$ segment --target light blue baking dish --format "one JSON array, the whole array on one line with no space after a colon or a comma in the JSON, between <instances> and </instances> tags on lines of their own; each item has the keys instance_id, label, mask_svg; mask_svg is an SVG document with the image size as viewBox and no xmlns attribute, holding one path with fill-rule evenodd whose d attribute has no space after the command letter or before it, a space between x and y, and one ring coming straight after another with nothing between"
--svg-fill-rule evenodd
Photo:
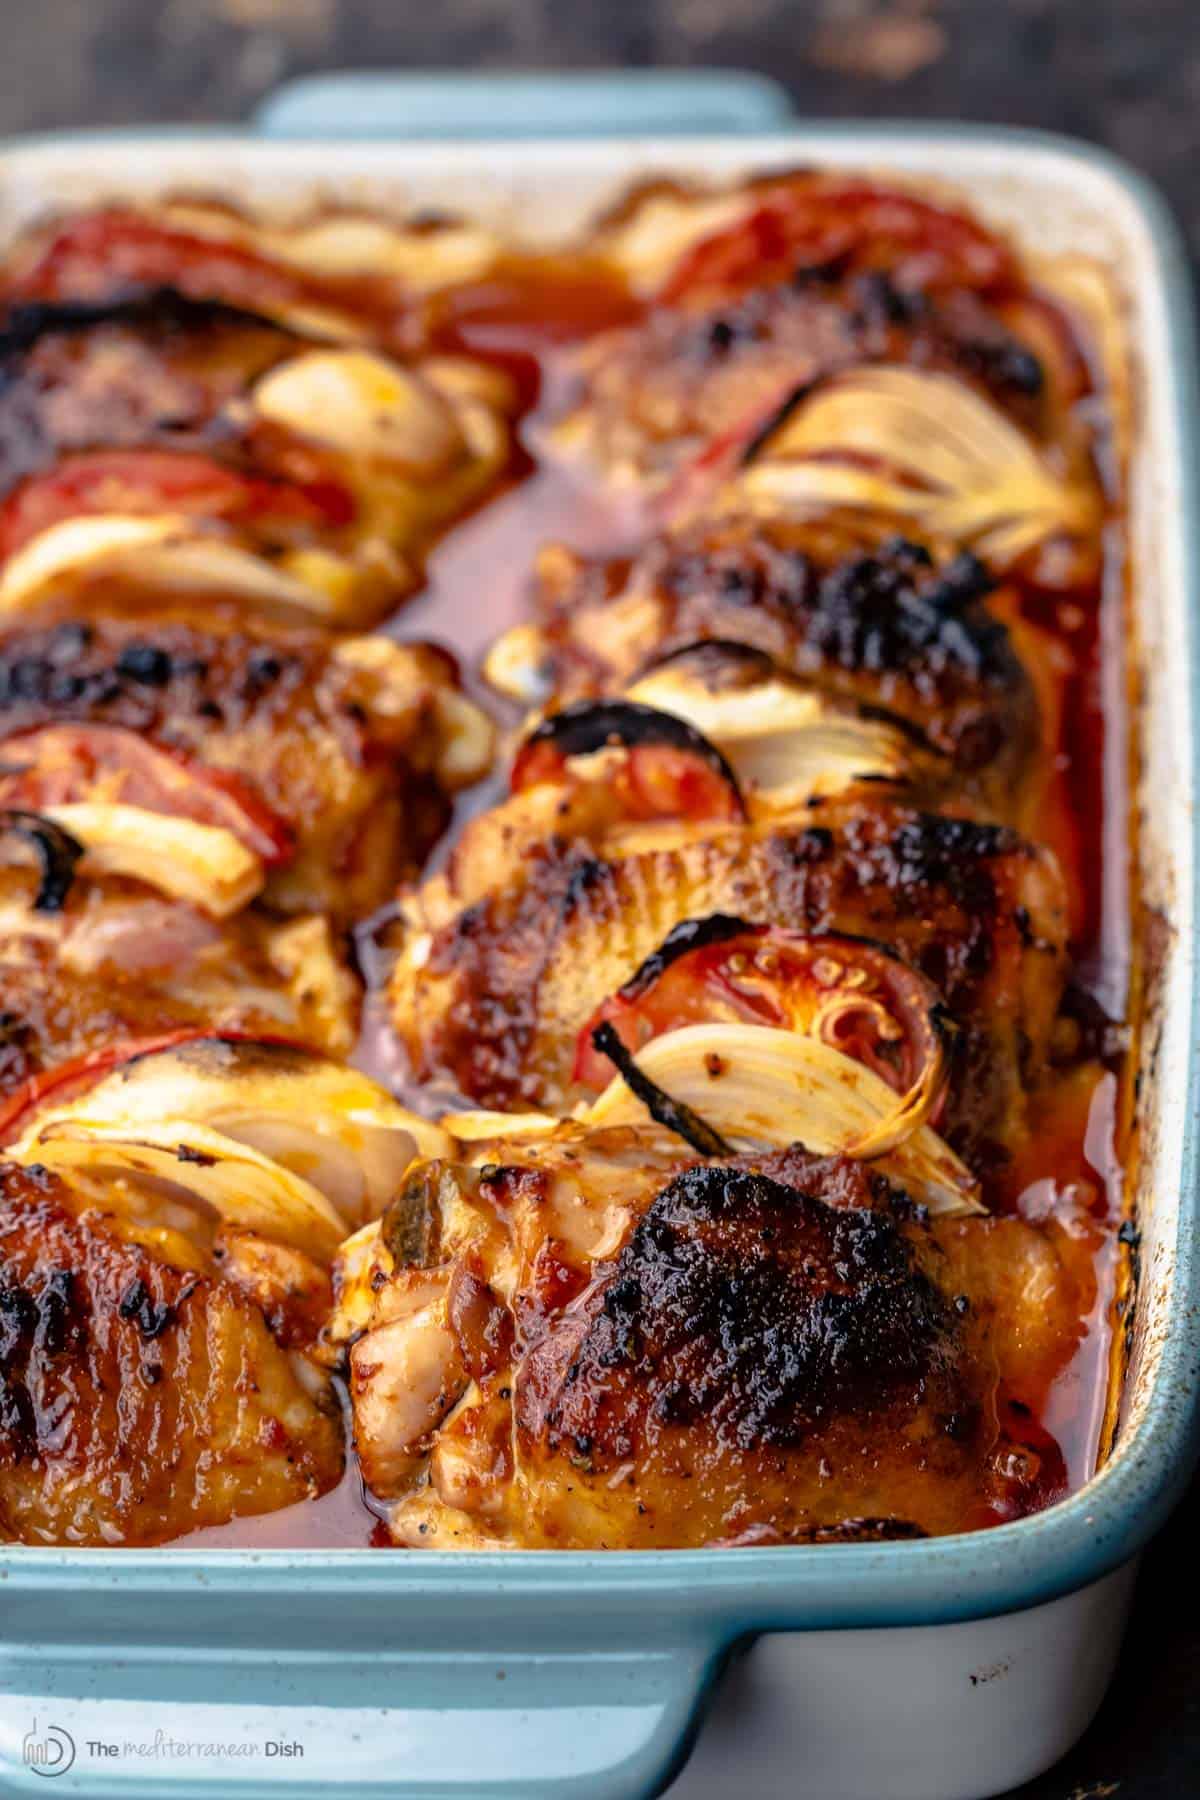
<instances>
[{"instance_id":1,"label":"light blue baking dish","mask_svg":"<svg viewBox=\"0 0 1200 1800\"><path fill-rule=\"evenodd\" d=\"M1136 1556L1181 1493L1200 1447L1200 1267L1196 1252L1200 1013L1195 951L1197 622L1196 361L1186 269L1174 229L1156 195L1129 169L1091 149L1031 133L908 125L779 126L787 102L758 78L618 77L496 83L441 78L331 79L280 95L263 114L267 135L185 134L44 140L0 153L0 234L43 206L103 193L203 187L269 201L323 189L393 194L552 230L573 223L637 172L676 170L719 178L750 168L815 160L952 178L984 211L1040 248L1102 255L1124 283L1138 355L1138 436L1133 503L1143 774L1139 801L1146 891L1172 924L1146 1037L1147 1077L1142 1083L1141 1284L1117 1451L1082 1493L1039 1516L977 1536L884 1545L705 1553L448 1555L317 1552L6 1550L0 1558L0 1792L58 1792L118 1800L383 1795L415 1800L641 1800L673 1782L724 1670L698 1749L670 1791L681 1800L714 1800L737 1789L751 1800L962 1800L998 1792L1047 1766L1085 1728L1111 1674ZM500 141L515 128L572 137L599 124L608 140L554 145ZM435 146L398 141L413 134L458 139Z\"/></svg>"}]
</instances>

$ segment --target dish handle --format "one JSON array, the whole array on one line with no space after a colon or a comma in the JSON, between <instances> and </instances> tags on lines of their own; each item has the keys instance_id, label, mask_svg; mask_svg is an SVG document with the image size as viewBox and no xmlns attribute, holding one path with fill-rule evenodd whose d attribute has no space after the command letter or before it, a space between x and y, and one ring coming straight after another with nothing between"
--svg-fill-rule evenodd
<instances>
[{"instance_id":1,"label":"dish handle","mask_svg":"<svg viewBox=\"0 0 1200 1800\"><path fill-rule=\"evenodd\" d=\"M305 1800L319 1793L334 1800L428 1800L638 1800L661 1791L685 1759L721 1657L713 1643L695 1637L584 1645L585 1621L529 1619L528 1640L500 1649L462 1650L462 1633L430 1649L426 1630L413 1628L408 1649L384 1642L366 1651L366 1639L380 1634L360 1616L359 1647L316 1655L279 1647L229 1650L237 1631L222 1646L113 1650L112 1644L43 1651L13 1667L0 1652L0 1789L6 1797L45 1795L45 1775L66 1774L60 1791L106 1800Z\"/></svg>"},{"instance_id":2,"label":"dish handle","mask_svg":"<svg viewBox=\"0 0 1200 1800\"><path fill-rule=\"evenodd\" d=\"M447 71L353 72L302 78L279 87L261 103L254 116L255 130L271 138L454 140L737 134L775 130L793 121L790 98L776 81L745 70L623 70L520 74L462 75Z\"/></svg>"}]
</instances>

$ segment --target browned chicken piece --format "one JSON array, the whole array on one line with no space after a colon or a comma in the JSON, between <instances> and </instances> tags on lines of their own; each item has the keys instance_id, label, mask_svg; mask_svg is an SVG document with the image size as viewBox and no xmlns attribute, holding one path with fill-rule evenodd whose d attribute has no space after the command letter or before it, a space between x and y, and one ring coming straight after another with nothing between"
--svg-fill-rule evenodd
<instances>
[{"instance_id":1,"label":"browned chicken piece","mask_svg":"<svg viewBox=\"0 0 1200 1800\"><path fill-rule=\"evenodd\" d=\"M803 173L765 179L726 194L653 192L633 197L607 234L607 248L647 298L646 317L633 326L592 337L576 360L580 390L552 436L558 448L597 460L612 478L652 485L665 484L687 467L751 445L792 399L847 371L878 366L913 371L962 388L1035 442L1052 438L1086 464L1088 436L1071 412L1091 384L1088 364L1062 308L1031 285L1002 241L962 216L895 191Z\"/></svg>"},{"instance_id":2,"label":"browned chicken piece","mask_svg":"<svg viewBox=\"0 0 1200 1800\"><path fill-rule=\"evenodd\" d=\"M877 718L882 715L949 762L941 775L962 797L980 789L998 817L1011 814L1020 777L1039 743L1039 709L1030 679L1008 631L985 603L994 582L979 560L967 554L937 565L922 545L902 538L874 538L863 525L762 523L743 520L658 538L632 559L583 558L557 546L542 552L536 594L538 625L517 627L494 648L487 667L495 684L527 698L547 694L558 706L603 693L671 694L666 680L685 666L716 686L751 685L768 671Z\"/></svg>"},{"instance_id":3,"label":"browned chicken piece","mask_svg":"<svg viewBox=\"0 0 1200 1800\"><path fill-rule=\"evenodd\" d=\"M0 870L0 1120L57 1072L96 1058L114 1060L136 1043L217 1032L275 1037L346 1057L355 1046L362 991L342 948L321 916L283 921L252 910L220 922L185 902L158 896L140 884L118 880L77 880L54 911L36 906L40 877L17 867Z\"/></svg>"},{"instance_id":4,"label":"browned chicken piece","mask_svg":"<svg viewBox=\"0 0 1200 1800\"><path fill-rule=\"evenodd\" d=\"M0 553L8 562L0 588L0 609L20 611L55 589L116 570L151 594L187 588L236 595L244 611L262 610L344 626L372 623L418 582L421 553L436 531L500 476L511 454L507 418L514 399L504 375L479 363L446 357L411 366L283 326L249 312L164 288L116 302L42 304L16 309L0 337L7 407L0 437Z\"/></svg>"},{"instance_id":5,"label":"browned chicken piece","mask_svg":"<svg viewBox=\"0 0 1200 1800\"><path fill-rule=\"evenodd\" d=\"M483 773L491 751L491 728L483 713L462 695L451 658L429 645L399 645L381 636L331 638L312 629L260 629L175 604L146 617L111 606L78 618L32 622L10 630L0 642L0 806L65 810L62 822L75 831L105 823L79 811L82 803L125 806L216 827L247 857L247 898L261 890L266 903L285 912L327 911L339 919L363 915L385 900L402 872L418 863L446 821L449 793ZM169 874L173 859L168 855L121 873Z\"/></svg>"},{"instance_id":6,"label":"browned chicken piece","mask_svg":"<svg viewBox=\"0 0 1200 1800\"><path fill-rule=\"evenodd\" d=\"M791 1150L721 1165L674 1162L662 1139L631 1131L584 1136L565 1131L542 1147L519 1138L482 1145L474 1165L419 1165L371 1244L346 1253L339 1329L349 1334L356 1440L367 1480L390 1507L395 1541L432 1548L638 1548L936 1533L973 1528L1037 1508L1061 1490L1065 1472L1052 1440L1023 1443L1011 1400L1034 1406L1074 1348L1092 1296L1090 1264L1066 1233L1009 1219L924 1218L899 1190L861 1164Z\"/></svg>"},{"instance_id":7,"label":"browned chicken piece","mask_svg":"<svg viewBox=\"0 0 1200 1800\"><path fill-rule=\"evenodd\" d=\"M853 800L817 804L792 824L693 823L645 826L567 840L550 835L513 865L494 831L478 842L492 854L472 861L469 832L446 874L431 881L407 902L405 935L390 985L391 1021L419 1079L439 1081L477 1105L510 1109L560 1106L568 1097L583 1028L679 925L718 914L807 934L838 932L882 942L936 988L957 1028L943 1134L979 1172L1021 1138L1026 1090L1045 1063L1065 973L1064 895L1054 859L1006 828L927 814L894 803Z\"/></svg>"},{"instance_id":8,"label":"browned chicken piece","mask_svg":"<svg viewBox=\"0 0 1200 1800\"><path fill-rule=\"evenodd\" d=\"M136 1225L127 1218L97 1210L44 1170L3 1165L0 1179L0 1536L25 1542L85 1545L156 1544L194 1529L293 1504L330 1488L341 1476L343 1453L339 1422L319 1383L274 1339L259 1307L176 1232Z\"/></svg>"}]
</instances>

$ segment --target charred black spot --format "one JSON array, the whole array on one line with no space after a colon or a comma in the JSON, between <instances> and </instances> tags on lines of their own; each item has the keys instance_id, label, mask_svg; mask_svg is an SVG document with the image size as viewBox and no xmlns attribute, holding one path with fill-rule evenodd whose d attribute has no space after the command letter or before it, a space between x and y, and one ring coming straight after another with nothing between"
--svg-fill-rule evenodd
<instances>
[{"instance_id":1,"label":"charred black spot","mask_svg":"<svg viewBox=\"0 0 1200 1800\"><path fill-rule=\"evenodd\" d=\"M847 669L877 672L907 671L920 664L936 675L953 667L981 680L1008 679L1010 653L1005 626L980 611L965 615L972 602L993 584L976 557L960 558L931 583L918 579L929 564L926 551L900 539L877 554L853 558L831 569L820 582L811 610L806 635L822 654Z\"/></svg>"},{"instance_id":2,"label":"charred black spot","mask_svg":"<svg viewBox=\"0 0 1200 1800\"><path fill-rule=\"evenodd\" d=\"M21 1346L28 1346L38 1323L38 1310L35 1300L26 1288L18 1285L0 1287L0 1365L6 1365Z\"/></svg>"},{"instance_id":3,"label":"charred black spot","mask_svg":"<svg viewBox=\"0 0 1200 1800\"><path fill-rule=\"evenodd\" d=\"M160 1336L176 1321L176 1309L167 1302L155 1302L144 1280L140 1277L134 1277L122 1296L118 1308L120 1318L135 1322L143 1338L151 1340Z\"/></svg>"},{"instance_id":4,"label":"charred black spot","mask_svg":"<svg viewBox=\"0 0 1200 1800\"><path fill-rule=\"evenodd\" d=\"M838 1414L868 1415L894 1404L912 1404L953 1355L953 1313L916 1263L908 1243L889 1215L869 1210L828 1206L812 1192L731 1168L697 1167L677 1177L659 1194L626 1244L550 1423L552 1435L590 1429L588 1396L627 1376L641 1394L651 1395L662 1423L702 1421L725 1449L745 1452L759 1446L791 1447Z\"/></svg>"},{"instance_id":5,"label":"charred black spot","mask_svg":"<svg viewBox=\"0 0 1200 1800\"><path fill-rule=\"evenodd\" d=\"M146 642L135 642L123 647L116 664L116 670L119 675L134 682L153 687L164 687L172 677L172 663L169 654L161 648Z\"/></svg>"},{"instance_id":6,"label":"charred black spot","mask_svg":"<svg viewBox=\"0 0 1200 1800\"><path fill-rule=\"evenodd\" d=\"M36 912L55 913L61 911L73 885L77 866L85 853L84 846L60 825L36 812L20 809L0 810L0 831L8 831L30 845L40 862L41 878L32 906Z\"/></svg>"},{"instance_id":7,"label":"charred black spot","mask_svg":"<svg viewBox=\"0 0 1200 1800\"><path fill-rule=\"evenodd\" d=\"M196 330L219 324L254 325L279 330L279 325L251 311L217 299L194 298L173 287L162 285L151 288L135 289L97 301L41 301L20 303L9 308L0 328L0 361L8 361L31 350L41 339L87 331L103 325L149 326Z\"/></svg>"},{"instance_id":8,"label":"charred black spot","mask_svg":"<svg viewBox=\"0 0 1200 1800\"><path fill-rule=\"evenodd\" d=\"M994 335L971 337L957 346L958 357L963 366L991 387L1032 399L1041 395L1045 385L1045 371L1037 356L1010 334L997 330Z\"/></svg>"},{"instance_id":9,"label":"charred black spot","mask_svg":"<svg viewBox=\"0 0 1200 1800\"><path fill-rule=\"evenodd\" d=\"M177 1144L174 1149L174 1154L177 1161L201 1167L214 1167L218 1159L215 1155L186 1144Z\"/></svg>"},{"instance_id":10,"label":"charred black spot","mask_svg":"<svg viewBox=\"0 0 1200 1800\"><path fill-rule=\"evenodd\" d=\"M993 875L985 865L990 860L1017 850L1019 837L1008 827L928 814L915 814L900 823L888 847L890 866L886 873L891 884L900 889L940 887L963 908L978 916L987 917L996 909L996 888Z\"/></svg>"},{"instance_id":11,"label":"charred black spot","mask_svg":"<svg viewBox=\"0 0 1200 1800\"><path fill-rule=\"evenodd\" d=\"M587 857L575 864L563 886L559 902L559 909L564 917L569 917L585 897L599 888L608 880L612 866L602 859Z\"/></svg>"},{"instance_id":12,"label":"charred black spot","mask_svg":"<svg viewBox=\"0 0 1200 1800\"><path fill-rule=\"evenodd\" d=\"M78 1329L78 1322L73 1316L74 1288L74 1275L70 1270L58 1269L49 1272L35 1298L37 1311L36 1350L48 1355L58 1355L65 1351Z\"/></svg>"},{"instance_id":13,"label":"charred black spot","mask_svg":"<svg viewBox=\"0 0 1200 1800\"><path fill-rule=\"evenodd\" d=\"M786 841L786 852L789 860L798 866L817 863L831 856L835 847L835 840L832 831L825 827L812 826L792 835Z\"/></svg>"},{"instance_id":14,"label":"charred black spot","mask_svg":"<svg viewBox=\"0 0 1200 1800\"><path fill-rule=\"evenodd\" d=\"M247 659L242 684L247 699L255 700L278 682L284 673L285 661L277 652L264 648L253 650Z\"/></svg>"},{"instance_id":15,"label":"charred black spot","mask_svg":"<svg viewBox=\"0 0 1200 1800\"><path fill-rule=\"evenodd\" d=\"M802 262L792 271L791 284L798 292L814 286L831 286L837 283L845 273L850 261L850 253L842 254L815 262Z\"/></svg>"},{"instance_id":16,"label":"charred black spot","mask_svg":"<svg viewBox=\"0 0 1200 1800\"><path fill-rule=\"evenodd\" d=\"M859 325L872 326L904 326L912 323L924 309L923 297L898 287L887 272L882 270L866 271L855 279L851 291Z\"/></svg>"}]
</instances>

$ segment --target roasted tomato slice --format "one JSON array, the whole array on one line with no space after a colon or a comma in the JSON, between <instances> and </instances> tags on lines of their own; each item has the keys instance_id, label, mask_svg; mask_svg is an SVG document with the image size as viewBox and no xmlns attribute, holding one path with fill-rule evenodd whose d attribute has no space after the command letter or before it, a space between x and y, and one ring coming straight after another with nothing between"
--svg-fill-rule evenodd
<instances>
[{"instance_id":1,"label":"roasted tomato slice","mask_svg":"<svg viewBox=\"0 0 1200 1800\"><path fill-rule=\"evenodd\" d=\"M807 935L719 914L681 923L614 996L589 1019L578 1036L573 1080L593 1093L603 1091L613 1075L612 1062L592 1044L596 1026L609 1021L632 1054L663 1033L697 1023L744 1022L808 1034L868 1067L901 1094L927 1085L944 1088L949 1027L936 991L929 982L883 946L844 934Z\"/></svg>"},{"instance_id":2,"label":"roasted tomato slice","mask_svg":"<svg viewBox=\"0 0 1200 1800\"><path fill-rule=\"evenodd\" d=\"M633 702L581 702L551 716L535 729L517 754L510 778L513 794L540 783L599 784L610 800L615 817L628 821L681 820L734 820L745 816L744 804L735 775L724 757L700 732L680 718ZM581 770L574 760L611 750L625 753L593 775Z\"/></svg>"},{"instance_id":3,"label":"roasted tomato slice","mask_svg":"<svg viewBox=\"0 0 1200 1800\"><path fill-rule=\"evenodd\" d=\"M10 736L0 744L0 806L38 811L52 806L91 801L127 805L227 829L270 868L288 860L294 848L290 827L256 793L249 783L231 772L210 768L177 751L158 745L121 726L82 724L50 724Z\"/></svg>"},{"instance_id":4,"label":"roasted tomato slice","mask_svg":"<svg viewBox=\"0 0 1200 1800\"><path fill-rule=\"evenodd\" d=\"M215 298L250 309L302 305L311 301L315 285L300 272L291 270L234 241L187 230L121 207L108 207L70 217L46 240L36 261L20 276L15 293L18 300L79 300L169 286L201 299Z\"/></svg>"},{"instance_id":5,"label":"roasted tomato slice","mask_svg":"<svg viewBox=\"0 0 1200 1800\"><path fill-rule=\"evenodd\" d=\"M868 183L834 183L803 179L762 188L757 205L748 213L695 245L677 264L661 290L660 299L672 304L706 291L730 292L793 274L798 264L816 269L839 265L888 269L898 282L924 290L955 285L981 291L1012 284L1016 273L1008 249L966 217L905 194L881 190Z\"/></svg>"},{"instance_id":6,"label":"roasted tomato slice","mask_svg":"<svg viewBox=\"0 0 1200 1800\"><path fill-rule=\"evenodd\" d=\"M335 529L350 522L356 507L352 496L333 481L298 484L244 475L202 455L158 450L112 450L65 457L52 471L20 482L0 507L0 555L10 557L34 537L66 518L97 513L179 513L269 531L273 526L285 532L301 527Z\"/></svg>"}]
</instances>

